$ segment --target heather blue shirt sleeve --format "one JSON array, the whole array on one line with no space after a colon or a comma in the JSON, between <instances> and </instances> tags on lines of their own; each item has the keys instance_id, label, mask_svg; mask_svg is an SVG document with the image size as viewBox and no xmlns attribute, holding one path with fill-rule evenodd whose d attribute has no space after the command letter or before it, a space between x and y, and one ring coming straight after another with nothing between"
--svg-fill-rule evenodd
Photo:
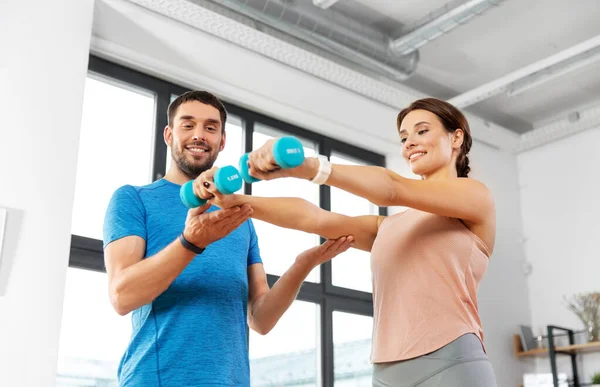
<instances>
[{"instance_id":1,"label":"heather blue shirt sleeve","mask_svg":"<svg viewBox=\"0 0 600 387\"><path fill-rule=\"evenodd\" d=\"M258 239L253 223L249 218L248 223L250 230L250 246L248 252L248 261L247 266L258 263L262 263L262 260L260 256L260 252L258 243Z\"/></svg>"},{"instance_id":2,"label":"heather blue shirt sleeve","mask_svg":"<svg viewBox=\"0 0 600 387\"><path fill-rule=\"evenodd\" d=\"M107 209L103 226L103 243L104 247L114 241L127 236L138 236L146 240L147 233L145 220L146 216L144 205L136 189L130 185L126 185L117 189L112 196Z\"/></svg>"}]
</instances>

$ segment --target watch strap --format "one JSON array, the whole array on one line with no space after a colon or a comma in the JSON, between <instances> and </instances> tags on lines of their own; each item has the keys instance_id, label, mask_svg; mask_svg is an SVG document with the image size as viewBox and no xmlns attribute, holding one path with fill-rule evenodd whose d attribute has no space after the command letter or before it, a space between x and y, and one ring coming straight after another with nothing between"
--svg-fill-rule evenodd
<instances>
[{"instance_id":1,"label":"watch strap","mask_svg":"<svg viewBox=\"0 0 600 387\"><path fill-rule=\"evenodd\" d=\"M319 162L318 172L315 176L311 181L311 182L316 184L321 185L325 183L329 177L331 172L331 164L327 157L322 155L317 155L316 157Z\"/></svg>"},{"instance_id":2,"label":"watch strap","mask_svg":"<svg viewBox=\"0 0 600 387\"><path fill-rule=\"evenodd\" d=\"M201 254L205 249L197 246L186 240L182 233L178 238L182 245L187 249L197 254Z\"/></svg>"}]
</instances>

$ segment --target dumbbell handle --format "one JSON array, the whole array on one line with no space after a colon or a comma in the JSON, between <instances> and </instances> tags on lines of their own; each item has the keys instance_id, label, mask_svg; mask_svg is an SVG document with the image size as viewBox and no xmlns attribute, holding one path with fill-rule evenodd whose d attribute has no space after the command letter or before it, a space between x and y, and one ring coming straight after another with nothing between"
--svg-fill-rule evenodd
<instances>
[{"instance_id":1,"label":"dumbbell handle","mask_svg":"<svg viewBox=\"0 0 600 387\"><path fill-rule=\"evenodd\" d=\"M231 194L239 190L242 186L242 180L238 171L234 166L227 166L217 170L215 173L214 178L215 185L218 191L223 194ZM191 180L182 185L180 191L180 198L184 205L189 208L195 208L204 205L209 200L200 198L195 195L193 189L193 184L194 180Z\"/></svg>"},{"instance_id":2,"label":"dumbbell handle","mask_svg":"<svg viewBox=\"0 0 600 387\"><path fill-rule=\"evenodd\" d=\"M304 149L300 140L292 136L280 137L274 144L272 152L275 161L278 166L285 169L299 167L304 161ZM248 152L240 158L239 165L239 171L244 181L248 183L253 183L260 180L250 175L248 169Z\"/></svg>"},{"instance_id":3,"label":"dumbbell handle","mask_svg":"<svg viewBox=\"0 0 600 387\"><path fill-rule=\"evenodd\" d=\"M292 136L280 137L273 145L273 154L275 161L280 167L285 169L299 167L304 161L304 149L300 140Z\"/></svg>"}]
</instances>

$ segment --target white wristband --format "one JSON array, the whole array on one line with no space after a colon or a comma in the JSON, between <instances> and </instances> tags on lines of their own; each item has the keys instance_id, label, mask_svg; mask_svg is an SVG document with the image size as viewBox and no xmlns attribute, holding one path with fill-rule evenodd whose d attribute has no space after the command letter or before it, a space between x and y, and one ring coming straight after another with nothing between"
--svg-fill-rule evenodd
<instances>
[{"instance_id":1,"label":"white wristband","mask_svg":"<svg viewBox=\"0 0 600 387\"><path fill-rule=\"evenodd\" d=\"M331 164L325 156L321 155L317 155L315 158L319 161L319 166L318 171L315 177L310 182L320 185L324 184L328 179L331 172Z\"/></svg>"}]
</instances>

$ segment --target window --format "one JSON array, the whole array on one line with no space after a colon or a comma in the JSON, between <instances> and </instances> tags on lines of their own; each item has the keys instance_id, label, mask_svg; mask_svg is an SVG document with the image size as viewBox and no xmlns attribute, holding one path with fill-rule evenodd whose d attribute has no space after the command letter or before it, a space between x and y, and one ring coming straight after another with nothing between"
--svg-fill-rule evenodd
<instances>
[{"instance_id":1,"label":"window","mask_svg":"<svg viewBox=\"0 0 600 387\"><path fill-rule=\"evenodd\" d=\"M116 387L117 369L129 341L131 332L131 317L117 315L109 303L102 245L102 226L107 204L114 190L123 184L144 185L163 177L170 165L170 153L163 137L169 103L177 96L189 90L179 86L91 55L89 63L89 75L86 84L74 206L71 249L65 294L56 385L62 387L104 386ZM370 347L372 304L369 254L353 249L314 269L302 285L295 301L268 335L262 336L250 330L249 341L252 387L280 386L313 387L333 384L338 387L371 385ZM331 157L332 162L360 165L385 165L382 156L223 101L229 116L226 128L226 145L214 164L239 166L240 155L264 144L269 139L289 134L302 140L307 158L318 153ZM297 179L279 179L254 183L248 186L252 195L300 197L317 206L351 216L385 213L365 200L340 190ZM254 219L268 281L272 286L292 264L299 253L320 243L319 236L274 226Z\"/></svg>"},{"instance_id":2,"label":"window","mask_svg":"<svg viewBox=\"0 0 600 387\"><path fill-rule=\"evenodd\" d=\"M289 386L309 386L314 387L318 385L317 378L318 360L317 356L318 326L318 305L310 302L295 301L273 329L266 335L262 336L250 329L249 339L251 372L251 387L272 386L284 387Z\"/></svg>"},{"instance_id":3,"label":"window","mask_svg":"<svg viewBox=\"0 0 600 387\"><path fill-rule=\"evenodd\" d=\"M86 80L82 116L72 224L72 234L95 239L102 239L102 226L106 208L113 193L119 186L126 184L143 185L151 182L152 146L154 131L154 119L155 99L153 93L91 74Z\"/></svg>"},{"instance_id":4,"label":"window","mask_svg":"<svg viewBox=\"0 0 600 387\"><path fill-rule=\"evenodd\" d=\"M333 285L367 292L372 292L370 260L370 253L352 248L332 260L332 281ZM378 207L364 199L342 190L332 187L331 190L331 211L351 216L372 215L378 215ZM334 152L330 157L331 163L351 165L366 165L366 164Z\"/></svg>"},{"instance_id":5,"label":"window","mask_svg":"<svg viewBox=\"0 0 600 387\"><path fill-rule=\"evenodd\" d=\"M291 266L299 253L317 245L320 241L319 236L302 232L297 230L286 229L255 219L254 222L265 269L269 274L281 275ZM264 197L299 197L319 206L319 189L317 185L299 179L287 178L268 181L260 181L252 184L252 195ZM259 148L269 139L281 137L282 133L258 124L253 133L253 149ZM315 154L316 144L305 141L304 146L305 157L309 157ZM308 281L319 282L319 269L315 268L307 278Z\"/></svg>"},{"instance_id":6,"label":"window","mask_svg":"<svg viewBox=\"0 0 600 387\"><path fill-rule=\"evenodd\" d=\"M373 319L369 316L364 316L342 312L334 311L333 316L334 369L335 387L353 387L370 386L372 382L372 366L370 362L371 340Z\"/></svg>"},{"instance_id":7,"label":"window","mask_svg":"<svg viewBox=\"0 0 600 387\"><path fill-rule=\"evenodd\" d=\"M66 386L98 386L117 387L116 379L118 365L127 345L131 333L130 316L122 317L115 312L110 304L107 294L106 274L83 269L68 268L66 280L59 348L56 387Z\"/></svg>"}]
</instances>

